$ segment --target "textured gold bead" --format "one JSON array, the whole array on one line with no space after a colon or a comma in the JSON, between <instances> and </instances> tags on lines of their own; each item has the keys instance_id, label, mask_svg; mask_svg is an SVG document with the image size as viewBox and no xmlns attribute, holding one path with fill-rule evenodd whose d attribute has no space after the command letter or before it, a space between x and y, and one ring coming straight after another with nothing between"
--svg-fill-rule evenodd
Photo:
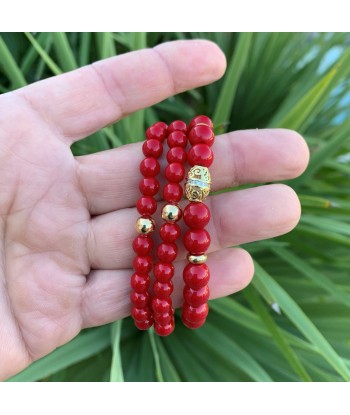
<instances>
[{"instance_id":1,"label":"textured gold bead","mask_svg":"<svg viewBox=\"0 0 350 415\"><path fill-rule=\"evenodd\" d=\"M162 209L162 218L167 221L171 222L175 222L182 218L182 212L180 208L176 205L170 204L166 204Z\"/></svg>"},{"instance_id":2,"label":"textured gold bead","mask_svg":"<svg viewBox=\"0 0 350 415\"><path fill-rule=\"evenodd\" d=\"M196 255L188 254L187 259L188 257L189 262L193 264L203 264L205 263L207 259L207 255L206 254Z\"/></svg>"},{"instance_id":3,"label":"textured gold bead","mask_svg":"<svg viewBox=\"0 0 350 415\"><path fill-rule=\"evenodd\" d=\"M140 217L136 222L136 229L139 234L141 234L145 235L153 232L155 228L155 221L151 218L146 218Z\"/></svg>"},{"instance_id":4,"label":"textured gold bead","mask_svg":"<svg viewBox=\"0 0 350 415\"><path fill-rule=\"evenodd\" d=\"M191 201L198 202L203 202L209 194L210 190L211 179L209 171L207 167L195 165L190 169L188 173L185 187L185 191L187 199Z\"/></svg>"}]
</instances>

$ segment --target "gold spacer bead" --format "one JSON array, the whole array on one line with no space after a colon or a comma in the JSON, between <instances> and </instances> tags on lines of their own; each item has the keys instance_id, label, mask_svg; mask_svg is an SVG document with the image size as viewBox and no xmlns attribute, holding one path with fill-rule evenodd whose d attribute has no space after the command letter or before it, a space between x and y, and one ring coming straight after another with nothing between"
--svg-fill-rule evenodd
<instances>
[{"instance_id":1,"label":"gold spacer bead","mask_svg":"<svg viewBox=\"0 0 350 415\"><path fill-rule=\"evenodd\" d=\"M180 208L176 205L171 204L167 204L162 208L162 212L161 214L163 219L169 222L177 222L182 216L182 212Z\"/></svg>"},{"instance_id":2,"label":"gold spacer bead","mask_svg":"<svg viewBox=\"0 0 350 415\"><path fill-rule=\"evenodd\" d=\"M142 235L145 235L153 232L155 228L155 221L151 218L147 218L141 217L137 219L135 227L137 232Z\"/></svg>"},{"instance_id":3,"label":"gold spacer bead","mask_svg":"<svg viewBox=\"0 0 350 415\"><path fill-rule=\"evenodd\" d=\"M195 264L203 264L205 263L207 259L207 255L206 254L196 255L188 254L187 259L188 259L190 263Z\"/></svg>"}]
</instances>

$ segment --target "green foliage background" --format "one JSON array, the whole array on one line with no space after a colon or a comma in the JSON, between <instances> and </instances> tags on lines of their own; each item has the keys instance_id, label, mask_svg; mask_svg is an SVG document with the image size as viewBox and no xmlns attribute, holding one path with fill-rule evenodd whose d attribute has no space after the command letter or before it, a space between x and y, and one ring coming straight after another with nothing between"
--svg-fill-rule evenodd
<instances>
[{"instance_id":1,"label":"green foliage background","mask_svg":"<svg viewBox=\"0 0 350 415\"><path fill-rule=\"evenodd\" d=\"M75 154L85 154L125 144L125 136L142 138L145 127L159 118L168 121L178 118L188 120L198 112L213 115L218 132L248 128L281 127L296 129L306 137L311 150L310 166L304 175L290 183L299 195L304 211L299 225L292 233L272 240L253 243L244 246L255 258L256 272L252 285L242 292L227 298L211 301L211 312L206 325L197 331L189 331L178 324L175 333L164 340L152 334L137 331L129 319L106 326L84 331L72 341L36 363L12 379L18 381L309 381L350 381L350 257L348 252L350 245L350 130L349 107L350 54L348 34L230 33L3 33L0 37L0 92L4 93L32 82L82 66L96 60L157 44L168 40L188 38L206 38L218 43L227 56L228 66L226 77L214 84L173 97L145 111L140 111L76 144L73 149Z\"/></svg>"}]
</instances>

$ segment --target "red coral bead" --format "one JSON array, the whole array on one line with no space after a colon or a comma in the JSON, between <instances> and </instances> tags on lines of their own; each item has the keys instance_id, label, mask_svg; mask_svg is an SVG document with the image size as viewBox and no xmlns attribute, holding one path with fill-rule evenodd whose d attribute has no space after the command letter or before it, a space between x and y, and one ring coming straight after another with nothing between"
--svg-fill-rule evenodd
<instances>
[{"instance_id":1,"label":"red coral bead","mask_svg":"<svg viewBox=\"0 0 350 415\"><path fill-rule=\"evenodd\" d=\"M204 319L197 322L191 322L184 320L182 320L184 325L188 328L191 329L195 329L199 328L205 324L206 319Z\"/></svg>"},{"instance_id":2,"label":"red coral bead","mask_svg":"<svg viewBox=\"0 0 350 415\"><path fill-rule=\"evenodd\" d=\"M152 305L152 309L155 314L159 314L171 312L172 308L172 302L170 297L162 299L155 297L154 296L151 303Z\"/></svg>"},{"instance_id":3,"label":"red coral bead","mask_svg":"<svg viewBox=\"0 0 350 415\"><path fill-rule=\"evenodd\" d=\"M172 294L173 290L173 285L172 281L169 281L164 283L157 281L155 281L153 285L153 292L156 297L161 298L166 298L170 296Z\"/></svg>"},{"instance_id":4,"label":"red coral bead","mask_svg":"<svg viewBox=\"0 0 350 415\"><path fill-rule=\"evenodd\" d=\"M140 330L146 330L150 328L153 324L153 319L151 318L149 319L141 322L137 321L134 321L136 327Z\"/></svg>"},{"instance_id":5,"label":"red coral bead","mask_svg":"<svg viewBox=\"0 0 350 415\"><path fill-rule=\"evenodd\" d=\"M182 186L178 183L169 183L164 186L163 191L163 197L166 201L171 203L175 203L179 202L182 198L183 194L183 190Z\"/></svg>"},{"instance_id":6,"label":"red coral bead","mask_svg":"<svg viewBox=\"0 0 350 415\"><path fill-rule=\"evenodd\" d=\"M187 125L184 121L178 120L176 120L171 123L168 128L168 134L172 133L174 131L181 131L185 133L187 132Z\"/></svg>"},{"instance_id":7,"label":"red coral bead","mask_svg":"<svg viewBox=\"0 0 350 415\"><path fill-rule=\"evenodd\" d=\"M210 147L206 144L196 144L189 150L188 157L188 161L191 166L197 165L201 166L208 167L213 163L214 157L213 153Z\"/></svg>"},{"instance_id":8,"label":"red coral bead","mask_svg":"<svg viewBox=\"0 0 350 415\"><path fill-rule=\"evenodd\" d=\"M174 147L181 147L185 148L187 145L187 140L188 142L187 136L184 132L180 131L175 131L170 134L169 134L167 139L167 143L170 149Z\"/></svg>"},{"instance_id":9,"label":"red coral bead","mask_svg":"<svg viewBox=\"0 0 350 415\"><path fill-rule=\"evenodd\" d=\"M141 235L137 235L134 239L132 244L134 252L138 255L142 256L145 255L149 254L153 249L154 244L152 238L148 236Z\"/></svg>"},{"instance_id":10,"label":"red coral bead","mask_svg":"<svg viewBox=\"0 0 350 415\"><path fill-rule=\"evenodd\" d=\"M208 314L209 308L207 303L201 305L197 307L193 307L186 303L185 302L182 308L182 319L186 321L195 323L205 319L206 318Z\"/></svg>"},{"instance_id":11,"label":"red coral bead","mask_svg":"<svg viewBox=\"0 0 350 415\"><path fill-rule=\"evenodd\" d=\"M173 318L173 312L166 312L168 313L154 314L154 321L160 325L164 326L172 322Z\"/></svg>"},{"instance_id":12,"label":"red coral bead","mask_svg":"<svg viewBox=\"0 0 350 415\"><path fill-rule=\"evenodd\" d=\"M156 278L159 282L166 282L170 280L174 275L174 265L168 262L157 262L154 266L154 274Z\"/></svg>"},{"instance_id":13,"label":"red coral bead","mask_svg":"<svg viewBox=\"0 0 350 415\"><path fill-rule=\"evenodd\" d=\"M138 293L143 293L147 291L149 287L150 283L150 277L146 274L142 274L134 273L131 278L131 286L134 291Z\"/></svg>"},{"instance_id":14,"label":"red coral bead","mask_svg":"<svg viewBox=\"0 0 350 415\"><path fill-rule=\"evenodd\" d=\"M184 221L189 228L194 229L202 229L209 223L210 219L210 211L208 207L203 203L190 202L185 208L183 214Z\"/></svg>"},{"instance_id":15,"label":"red coral bead","mask_svg":"<svg viewBox=\"0 0 350 415\"><path fill-rule=\"evenodd\" d=\"M130 296L130 300L133 305L139 308L142 308L147 306L149 302L150 298L149 294L146 290L146 292L139 293L135 291L131 291Z\"/></svg>"},{"instance_id":16,"label":"red coral bead","mask_svg":"<svg viewBox=\"0 0 350 415\"><path fill-rule=\"evenodd\" d=\"M162 154L163 150L163 146L161 142L159 140L155 139L149 139L144 142L142 147L143 153L146 157L152 157L159 158Z\"/></svg>"},{"instance_id":17,"label":"red coral bead","mask_svg":"<svg viewBox=\"0 0 350 415\"><path fill-rule=\"evenodd\" d=\"M134 306L133 306L131 311L131 315L135 321L142 321L149 320L151 317L151 312L149 307L138 308Z\"/></svg>"},{"instance_id":18,"label":"red coral bead","mask_svg":"<svg viewBox=\"0 0 350 415\"><path fill-rule=\"evenodd\" d=\"M214 139L215 141L213 130L209 127L205 125L198 125L191 129L188 138L192 146L193 145L201 143L206 144L211 147L214 143Z\"/></svg>"},{"instance_id":19,"label":"red coral bead","mask_svg":"<svg viewBox=\"0 0 350 415\"><path fill-rule=\"evenodd\" d=\"M172 320L169 324L165 325L161 325L157 323L155 323L154 328L155 332L160 336L167 336L171 334L174 330L175 326L173 321Z\"/></svg>"},{"instance_id":20,"label":"red coral bead","mask_svg":"<svg viewBox=\"0 0 350 415\"><path fill-rule=\"evenodd\" d=\"M184 245L188 251L192 254L197 255L202 254L206 252L210 245L210 236L208 232L204 229L197 230L189 230L185 233L184 238Z\"/></svg>"},{"instance_id":21,"label":"red coral bead","mask_svg":"<svg viewBox=\"0 0 350 415\"><path fill-rule=\"evenodd\" d=\"M152 260L151 256L147 255L143 256L136 256L134 259L133 263L133 267L136 273L142 274L146 274L150 272L152 268Z\"/></svg>"},{"instance_id":22,"label":"red coral bead","mask_svg":"<svg viewBox=\"0 0 350 415\"><path fill-rule=\"evenodd\" d=\"M195 128L194 127L198 124L204 124L210 127L211 128L213 128L213 124L212 120L208 117L204 115L199 115L192 119L189 125L189 129Z\"/></svg>"},{"instance_id":23,"label":"red coral bead","mask_svg":"<svg viewBox=\"0 0 350 415\"><path fill-rule=\"evenodd\" d=\"M140 171L144 177L153 177L159 174L160 168L159 162L153 157L147 157L141 162L140 167Z\"/></svg>"},{"instance_id":24,"label":"red coral bead","mask_svg":"<svg viewBox=\"0 0 350 415\"><path fill-rule=\"evenodd\" d=\"M142 194L146 196L153 196L157 194L159 190L160 186L159 181L154 177L146 177L142 179L141 179L139 183L139 189Z\"/></svg>"},{"instance_id":25,"label":"red coral bead","mask_svg":"<svg viewBox=\"0 0 350 415\"><path fill-rule=\"evenodd\" d=\"M160 231L160 235L163 241L169 243L176 241L180 236L181 232L181 230L178 224L176 223L165 223L161 226Z\"/></svg>"},{"instance_id":26,"label":"red coral bead","mask_svg":"<svg viewBox=\"0 0 350 415\"><path fill-rule=\"evenodd\" d=\"M150 215L154 214L157 208L157 203L155 199L151 196L141 196L138 201L136 205L138 212L142 215Z\"/></svg>"},{"instance_id":27,"label":"red coral bead","mask_svg":"<svg viewBox=\"0 0 350 415\"><path fill-rule=\"evenodd\" d=\"M168 163L178 162L184 164L187 158L187 154L184 148L180 147L174 147L170 149L167 154L167 159Z\"/></svg>"},{"instance_id":28,"label":"red coral bead","mask_svg":"<svg viewBox=\"0 0 350 415\"><path fill-rule=\"evenodd\" d=\"M158 246L157 251L157 255L160 261L165 262L172 262L176 259L178 251L176 244L172 243L167 243L163 242Z\"/></svg>"},{"instance_id":29,"label":"red coral bead","mask_svg":"<svg viewBox=\"0 0 350 415\"><path fill-rule=\"evenodd\" d=\"M187 286L184 287L183 293L185 302L194 307L197 307L207 302L210 294L208 284L198 290L194 290L191 288Z\"/></svg>"},{"instance_id":30,"label":"red coral bead","mask_svg":"<svg viewBox=\"0 0 350 415\"><path fill-rule=\"evenodd\" d=\"M168 181L171 182L181 182L184 178L185 174L185 170L184 166L180 163L175 162L168 165L165 170L165 175Z\"/></svg>"},{"instance_id":31,"label":"red coral bead","mask_svg":"<svg viewBox=\"0 0 350 415\"><path fill-rule=\"evenodd\" d=\"M151 139L156 139L162 142L165 138L167 133L167 126L168 125L163 122L156 122L156 123L149 127L146 131L146 137L148 140Z\"/></svg>"},{"instance_id":32,"label":"red coral bead","mask_svg":"<svg viewBox=\"0 0 350 415\"><path fill-rule=\"evenodd\" d=\"M194 264L188 263L184 269L183 274L184 283L194 290L198 290L207 285L210 278L210 274L208 266L205 264Z\"/></svg>"}]
</instances>

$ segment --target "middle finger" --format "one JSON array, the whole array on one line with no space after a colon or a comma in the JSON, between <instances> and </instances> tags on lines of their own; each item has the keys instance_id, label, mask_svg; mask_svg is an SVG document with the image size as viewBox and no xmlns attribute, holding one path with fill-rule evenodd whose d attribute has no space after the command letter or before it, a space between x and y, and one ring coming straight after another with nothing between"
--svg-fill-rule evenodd
<instances>
[{"instance_id":1,"label":"middle finger","mask_svg":"<svg viewBox=\"0 0 350 415\"><path fill-rule=\"evenodd\" d=\"M272 184L223 194L209 197L206 202L211 211L212 217L207 229L211 236L210 252L216 251L226 247L274 237L290 231L297 223L300 217L300 204L297 196L293 190L287 186L279 184ZM107 269L130 268L135 254L132 249L132 242L136 234L134 225L139 215L136 208L129 208L94 217L91 222L88 243L88 250L91 267L95 269ZM185 251L180 242L178 259L185 258ZM159 225L161 221L159 214L155 216L159 232ZM156 232L155 245L160 242ZM182 225L184 231L186 225Z\"/></svg>"}]
</instances>

